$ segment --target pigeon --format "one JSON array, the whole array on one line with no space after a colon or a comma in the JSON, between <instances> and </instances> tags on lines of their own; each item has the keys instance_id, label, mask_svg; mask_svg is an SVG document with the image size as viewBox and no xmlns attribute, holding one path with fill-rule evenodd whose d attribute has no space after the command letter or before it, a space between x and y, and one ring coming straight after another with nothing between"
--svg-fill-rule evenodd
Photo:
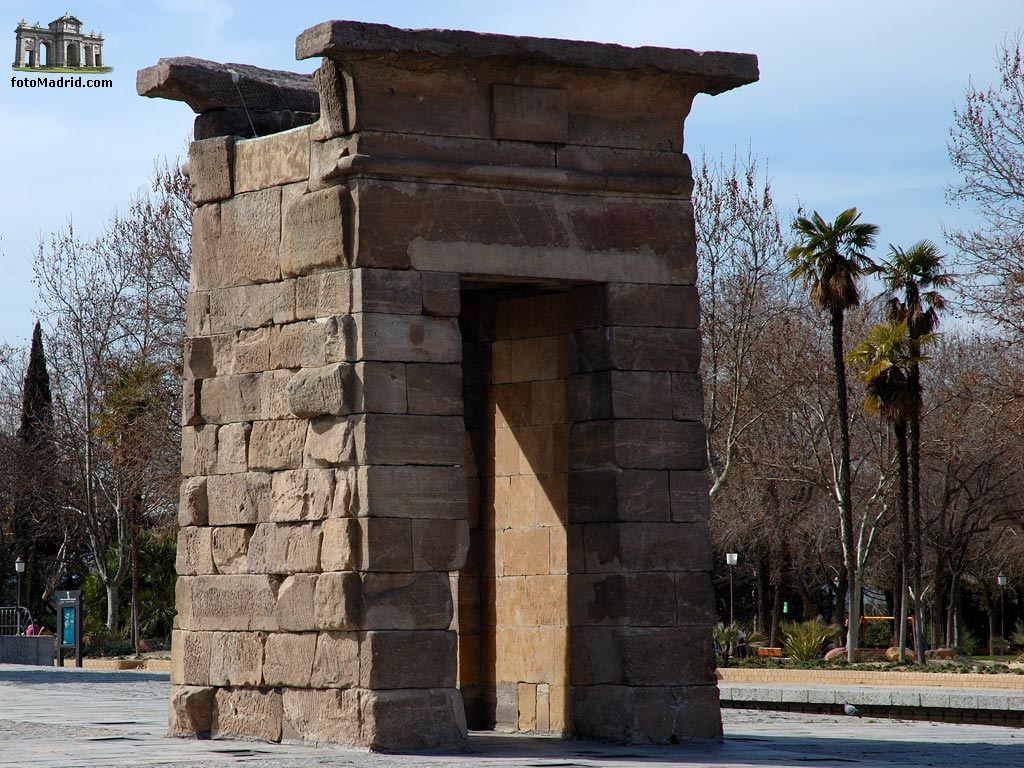
<instances>
[{"instance_id":1,"label":"pigeon","mask_svg":"<svg viewBox=\"0 0 1024 768\"><path fill-rule=\"evenodd\" d=\"M860 713L859 709L855 706L847 702L843 702L843 710L846 715L851 716L855 716L860 717Z\"/></svg>"}]
</instances>

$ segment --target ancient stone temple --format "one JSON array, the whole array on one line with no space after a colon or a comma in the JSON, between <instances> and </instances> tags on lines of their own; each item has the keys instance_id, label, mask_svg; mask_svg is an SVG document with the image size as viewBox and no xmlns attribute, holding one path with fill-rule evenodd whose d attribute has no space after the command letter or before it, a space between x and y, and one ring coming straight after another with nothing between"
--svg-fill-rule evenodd
<instances>
[{"instance_id":1,"label":"ancient stone temple","mask_svg":"<svg viewBox=\"0 0 1024 768\"><path fill-rule=\"evenodd\" d=\"M43 27L38 23L28 25L23 18L15 29L16 41L16 52L13 66L34 68L45 67L103 67L103 34L82 33L83 22L75 16L65 15Z\"/></svg>"},{"instance_id":2,"label":"ancient stone temple","mask_svg":"<svg viewBox=\"0 0 1024 768\"><path fill-rule=\"evenodd\" d=\"M298 36L298 58L323 58L315 77L170 58L139 74L139 93L185 100L200 114L188 164L195 204L192 283L188 302L177 601L171 733L341 742L389 750L459 746L470 726L630 741L718 739L721 728L710 638L713 616L690 161L682 151L682 124L697 93L714 94L757 80L754 56L327 22Z\"/></svg>"}]
</instances>

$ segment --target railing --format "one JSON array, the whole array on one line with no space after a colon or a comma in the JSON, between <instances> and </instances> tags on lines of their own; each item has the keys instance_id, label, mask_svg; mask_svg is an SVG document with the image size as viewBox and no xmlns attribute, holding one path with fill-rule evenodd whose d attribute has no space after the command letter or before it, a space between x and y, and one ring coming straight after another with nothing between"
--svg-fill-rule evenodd
<instances>
[{"instance_id":1,"label":"railing","mask_svg":"<svg viewBox=\"0 0 1024 768\"><path fill-rule=\"evenodd\" d=\"M0 607L0 636L5 636L18 635L22 634L31 620L31 615L26 607L11 607Z\"/></svg>"}]
</instances>

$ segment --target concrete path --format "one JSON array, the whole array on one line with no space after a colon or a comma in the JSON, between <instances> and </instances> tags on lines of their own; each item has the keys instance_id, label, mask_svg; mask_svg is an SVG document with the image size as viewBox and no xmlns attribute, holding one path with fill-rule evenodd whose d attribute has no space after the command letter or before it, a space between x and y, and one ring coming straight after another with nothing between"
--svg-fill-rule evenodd
<instances>
[{"instance_id":1,"label":"concrete path","mask_svg":"<svg viewBox=\"0 0 1024 768\"><path fill-rule=\"evenodd\" d=\"M658 747L623 747L584 742L473 733L467 754L386 756L336 748L220 741L194 741L164 738L169 680L164 673L35 668L0 665L0 766L23 768L69 768L131 766L175 768L236 765L266 768L352 767L357 768L475 768L480 765L501 768L572 766L584 768L739 767L769 766L780 768L852 764L860 766L982 766L997 768L1024 766L1024 730L988 726L939 724L744 710L723 710L727 740L721 745Z\"/></svg>"}]
</instances>

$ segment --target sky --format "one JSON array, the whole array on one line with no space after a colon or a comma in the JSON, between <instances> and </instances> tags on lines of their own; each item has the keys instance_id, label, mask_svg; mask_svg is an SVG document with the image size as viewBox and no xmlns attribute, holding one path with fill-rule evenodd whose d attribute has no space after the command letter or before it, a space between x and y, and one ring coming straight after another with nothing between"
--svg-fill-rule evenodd
<instances>
[{"instance_id":1,"label":"sky","mask_svg":"<svg viewBox=\"0 0 1024 768\"><path fill-rule=\"evenodd\" d=\"M83 239L99 235L110 218L144 190L157 162L185 158L194 115L183 103L140 98L135 93L135 72L163 57L187 56L309 73L319 62L294 60L294 40L303 30L327 19L344 18L410 28L439 28L758 54L761 81L714 97L699 95L686 122L684 150L695 160L752 151L767 168L777 204L786 216L800 204L829 218L853 205L880 228L879 243L906 246L924 237L943 244L943 228L969 226L973 213L947 205L944 190L957 179L945 149L954 112L970 82L982 88L995 82L998 46L1021 27L1020 0L968 2L943 0L773 0L515 0L511 2L378 0L372 3L229 0L0 0L0 29L7 29L7 65L14 61L14 30L20 19L45 24L67 12L83 20L85 29L103 33L105 62L114 67L110 89L21 89L0 78L0 343L28 345L36 309L31 263L39 241L71 223Z\"/></svg>"}]
</instances>

